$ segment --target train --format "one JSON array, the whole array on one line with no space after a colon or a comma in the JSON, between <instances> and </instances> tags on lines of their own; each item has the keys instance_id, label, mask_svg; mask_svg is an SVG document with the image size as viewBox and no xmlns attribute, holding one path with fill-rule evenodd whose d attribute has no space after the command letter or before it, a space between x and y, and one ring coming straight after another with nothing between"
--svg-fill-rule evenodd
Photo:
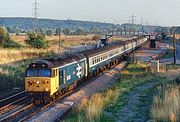
<instances>
[{"instance_id":1,"label":"train","mask_svg":"<svg viewBox=\"0 0 180 122\"><path fill-rule=\"evenodd\" d=\"M71 91L80 84L87 79L93 77L107 69L121 62L126 58L127 58L130 53L141 46L143 44L147 42L149 40L144 36L142 36L137 38L129 40L123 42L119 42L100 48L90 50L76 53L66 54L47 59L39 60L28 65L30 66L26 69L25 84L25 90L27 94L31 99L34 103L46 103L55 99L60 96L62 96L67 93Z\"/></svg>"}]
</instances>

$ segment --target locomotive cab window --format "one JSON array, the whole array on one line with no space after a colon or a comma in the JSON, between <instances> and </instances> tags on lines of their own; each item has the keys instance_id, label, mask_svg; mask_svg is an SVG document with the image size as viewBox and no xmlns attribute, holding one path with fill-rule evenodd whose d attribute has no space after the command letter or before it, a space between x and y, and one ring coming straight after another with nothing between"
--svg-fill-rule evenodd
<instances>
[{"instance_id":1,"label":"locomotive cab window","mask_svg":"<svg viewBox=\"0 0 180 122\"><path fill-rule=\"evenodd\" d=\"M27 71L26 76L29 77L50 77L50 73L51 75L50 70L40 70L30 69L28 70Z\"/></svg>"}]
</instances>

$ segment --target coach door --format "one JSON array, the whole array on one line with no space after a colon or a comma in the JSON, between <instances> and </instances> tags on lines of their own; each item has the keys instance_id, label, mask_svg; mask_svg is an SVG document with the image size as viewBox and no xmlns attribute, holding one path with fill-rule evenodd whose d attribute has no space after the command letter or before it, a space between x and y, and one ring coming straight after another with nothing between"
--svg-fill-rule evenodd
<instances>
[{"instance_id":1,"label":"coach door","mask_svg":"<svg viewBox=\"0 0 180 122\"><path fill-rule=\"evenodd\" d=\"M66 83L66 77L65 70L60 70L59 72L59 76L60 82L59 80L59 85L65 85Z\"/></svg>"}]
</instances>

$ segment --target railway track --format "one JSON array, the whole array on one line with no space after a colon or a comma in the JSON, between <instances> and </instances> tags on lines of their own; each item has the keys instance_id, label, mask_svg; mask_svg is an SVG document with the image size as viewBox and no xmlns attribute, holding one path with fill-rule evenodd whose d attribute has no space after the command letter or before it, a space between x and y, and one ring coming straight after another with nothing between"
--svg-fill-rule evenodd
<instances>
[{"instance_id":1,"label":"railway track","mask_svg":"<svg viewBox=\"0 0 180 122\"><path fill-rule=\"evenodd\" d=\"M6 121L11 122L19 121L18 120L19 118L23 116L27 116L24 114L27 113L32 112L35 108L35 106L31 103L26 105L25 105L21 107L19 108L21 109L14 111L16 112L11 112L10 114L6 113L8 114L6 115L1 118L0 117L0 122L8 122Z\"/></svg>"},{"instance_id":2,"label":"railway track","mask_svg":"<svg viewBox=\"0 0 180 122\"><path fill-rule=\"evenodd\" d=\"M22 104L29 100L26 96L24 97L23 97L11 103L9 103L9 104L4 106L0 108L0 116L4 114L4 113L8 113L7 112L12 110L16 108Z\"/></svg>"},{"instance_id":3,"label":"railway track","mask_svg":"<svg viewBox=\"0 0 180 122\"><path fill-rule=\"evenodd\" d=\"M71 93L73 92L67 92L69 93L65 94L62 96L56 99L52 102L44 106L43 105L39 106L34 106L31 102L26 96L16 100L16 101L10 103L0 108L0 122L20 122L24 121L28 119L34 115L40 112L50 106L54 104L59 100L64 98ZM13 95L12 97L7 98L1 101L5 101L16 96L17 95Z\"/></svg>"},{"instance_id":4,"label":"railway track","mask_svg":"<svg viewBox=\"0 0 180 122\"><path fill-rule=\"evenodd\" d=\"M4 99L0 100L0 109L5 106L9 104L15 102L13 101L17 101L17 100L22 98L26 96L26 92L24 91L18 93L8 97Z\"/></svg>"}]
</instances>

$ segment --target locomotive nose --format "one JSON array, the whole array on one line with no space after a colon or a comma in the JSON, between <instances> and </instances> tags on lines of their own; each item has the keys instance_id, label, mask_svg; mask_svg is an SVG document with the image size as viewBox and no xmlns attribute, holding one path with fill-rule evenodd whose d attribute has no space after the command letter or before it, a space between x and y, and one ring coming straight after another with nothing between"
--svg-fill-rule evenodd
<instances>
[{"instance_id":1,"label":"locomotive nose","mask_svg":"<svg viewBox=\"0 0 180 122\"><path fill-rule=\"evenodd\" d=\"M48 92L50 88L50 79L46 78L47 79L39 78L41 79L37 78L27 78L25 82L26 86L25 84L26 88L26 90L30 92Z\"/></svg>"}]
</instances>

